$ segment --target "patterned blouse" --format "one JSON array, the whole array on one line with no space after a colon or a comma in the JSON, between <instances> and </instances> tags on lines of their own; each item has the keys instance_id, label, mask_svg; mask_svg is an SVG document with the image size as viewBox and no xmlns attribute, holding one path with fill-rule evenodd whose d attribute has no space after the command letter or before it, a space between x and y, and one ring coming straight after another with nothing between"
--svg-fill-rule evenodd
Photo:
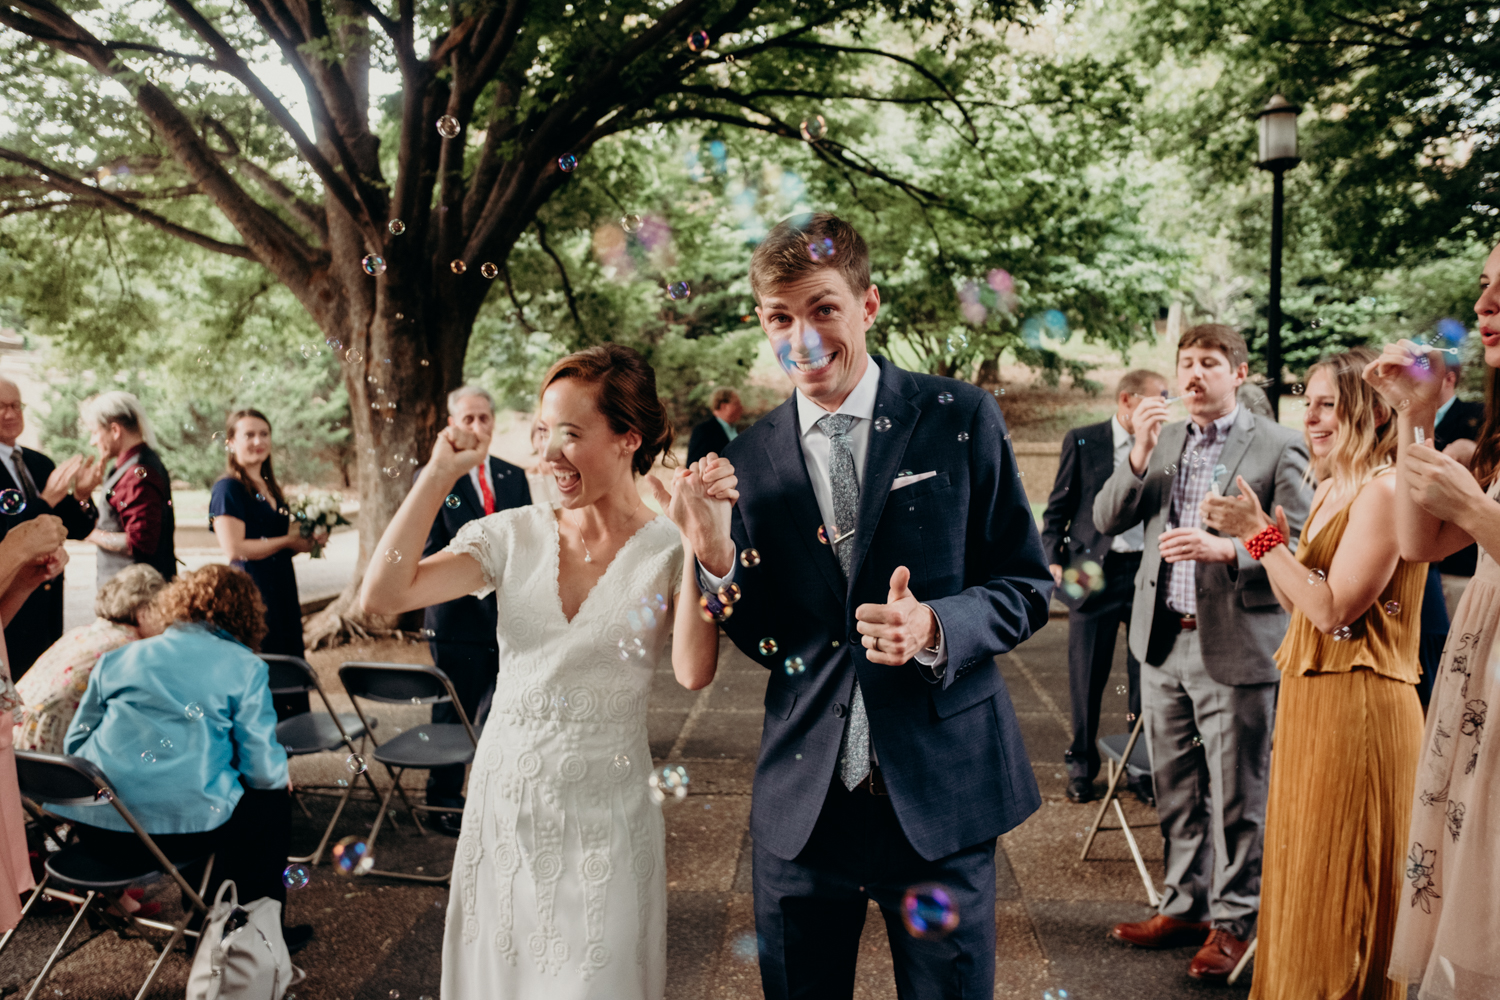
<instances>
[{"instance_id":1,"label":"patterned blouse","mask_svg":"<svg viewBox=\"0 0 1500 1000\"><path fill-rule=\"evenodd\" d=\"M90 675L100 656L142 637L135 626L118 624L99 617L91 624L73 629L48 648L16 684L20 705L16 712L15 749L63 754L64 737L87 687Z\"/></svg>"}]
</instances>

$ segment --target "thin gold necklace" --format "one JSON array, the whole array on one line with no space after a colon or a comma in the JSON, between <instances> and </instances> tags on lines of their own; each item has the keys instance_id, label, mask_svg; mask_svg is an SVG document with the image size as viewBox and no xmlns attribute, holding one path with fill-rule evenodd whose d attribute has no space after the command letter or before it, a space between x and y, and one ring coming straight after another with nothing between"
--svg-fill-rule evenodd
<instances>
[{"instance_id":1,"label":"thin gold necklace","mask_svg":"<svg viewBox=\"0 0 1500 1000\"><path fill-rule=\"evenodd\" d=\"M576 521L576 527L579 533L581 543L585 552L584 563L592 563L592 557L583 532L581 512ZM634 516L637 514L643 502L638 500L638 503L629 516L628 521L633 521Z\"/></svg>"}]
</instances>

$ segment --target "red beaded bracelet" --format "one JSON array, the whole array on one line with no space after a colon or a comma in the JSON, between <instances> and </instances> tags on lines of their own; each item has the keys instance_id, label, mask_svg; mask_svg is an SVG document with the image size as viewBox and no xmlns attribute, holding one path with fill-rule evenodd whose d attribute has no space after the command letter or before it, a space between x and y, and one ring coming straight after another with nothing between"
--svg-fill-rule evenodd
<instances>
[{"instance_id":1,"label":"red beaded bracelet","mask_svg":"<svg viewBox=\"0 0 1500 1000\"><path fill-rule=\"evenodd\" d=\"M1246 549L1252 558L1258 561L1262 559L1264 555L1277 546L1285 543L1285 538L1276 525L1269 525L1245 542Z\"/></svg>"}]
</instances>

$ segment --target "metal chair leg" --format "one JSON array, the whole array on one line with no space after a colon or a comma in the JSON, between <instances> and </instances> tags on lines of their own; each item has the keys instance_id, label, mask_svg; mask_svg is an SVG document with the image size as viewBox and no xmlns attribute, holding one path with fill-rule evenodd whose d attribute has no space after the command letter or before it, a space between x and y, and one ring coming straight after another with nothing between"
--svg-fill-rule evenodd
<instances>
[{"instance_id":1,"label":"metal chair leg","mask_svg":"<svg viewBox=\"0 0 1500 1000\"><path fill-rule=\"evenodd\" d=\"M177 944L183 937L187 922L191 919L192 908L174 927L172 935L161 951L156 961L153 965L146 979L135 996L135 1000L144 1000L147 993L166 958L175 948Z\"/></svg>"},{"instance_id":2,"label":"metal chair leg","mask_svg":"<svg viewBox=\"0 0 1500 1000\"><path fill-rule=\"evenodd\" d=\"M315 867L320 864L323 853L342 813L354 790L353 785L348 785L340 797L334 813L323 833L319 843L311 855L303 857L288 857L288 862L304 862L309 863Z\"/></svg>"},{"instance_id":3,"label":"metal chair leg","mask_svg":"<svg viewBox=\"0 0 1500 1000\"><path fill-rule=\"evenodd\" d=\"M1079 860L1087 860L1089 852L1111 802L1115 799L1120 780L1126 775L1130 758L1143 727L1144 711L1137 719L1123 753L1120 765L1117 770L1112 768L1112 775L1106 795L1100 805L1095 818L1090 827Z\"/></svg>"},{"instance_id":4,"label":"metal chair leg","mask_svg":"<svg viewBox=\"0 0 1500 1000\"><path fill-rule=\"evenodd\" d=\"M90 889L83 904L73 918L61 939L49 957L26 995L25 1000L34 1000L41 986L60 956L67 942L86 913L93 901L98 897L98 893Z\"/></svg>"},{"instance_id":5,"label":"metal chair leg","mask_svg":"<svg viewBox=\"0 0 1500 1000\"><path fill-rule=\"evenodd\" d=\"M1112 801L1126 838L1133 858L1147 892L1150 905L1154 908L1158 907L1160 900L1144 862L1142 855L1117 798Z\"/></svg>"},{"instance_id":6,"label":"metal chair leg","mask_svg":"<svg viewBox=\"0 0 1500 1000\"><path fill-rule=\"evenodd\" d=\"M1252 939L1245 952L1230 974L1227 979L1228 985L1234 985L1242 974L1256 951L1258 937Z\"/></svg>"},{"instance_id":7,"label":"metal chair leg","mask_svg":"<svg viewBox=\"0 0 1500 1000\"><path fill-rule=\"evenodd\" d=\"M25 920L27 915L37 900L42 897L48 880L51 873L44 873L43 879L34 889L31 895L23 906L17 923L0 938L0 953L2 953L21 922Z\"/></svg>"}]
</instances>

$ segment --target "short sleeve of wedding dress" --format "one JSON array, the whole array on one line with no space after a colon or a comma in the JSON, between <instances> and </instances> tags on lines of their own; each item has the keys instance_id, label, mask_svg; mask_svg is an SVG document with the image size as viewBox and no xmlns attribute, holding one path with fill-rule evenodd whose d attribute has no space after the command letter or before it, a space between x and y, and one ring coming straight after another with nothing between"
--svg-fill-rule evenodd
<instances>
[{"instance_id":1,"label":"short sleeve of wedding dress","mask_svg":"<svg viewBox=\"0 0 1500 1000\"><path fill-rule=\"evenodd\" d=\"M473 592L472 596L483 599L496 590L503 575L511 542L514 537L516 517L530 508L523 507L510 509L469 522L460 529L444 551L469 555L478 562L485 581L485 586Z\"/></svg>"}]
</instances>

